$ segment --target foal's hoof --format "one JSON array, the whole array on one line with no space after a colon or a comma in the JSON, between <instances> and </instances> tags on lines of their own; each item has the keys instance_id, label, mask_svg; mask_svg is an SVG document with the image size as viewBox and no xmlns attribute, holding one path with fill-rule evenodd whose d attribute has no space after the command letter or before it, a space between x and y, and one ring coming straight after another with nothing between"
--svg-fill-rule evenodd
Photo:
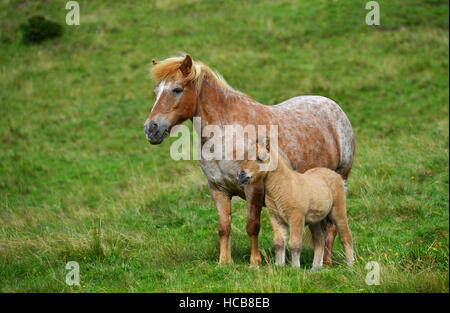
<instances>
[{"instance_id":1,"label":"foal's hoof","mask_svg":"<svg viewBox=\"0 0 450 313\"><path fill-rule=\"evenodd\" d=\"M314 272L319 270L323 267L321 266L313 266L311 269L311 271L312 271Z\"/></svg>"}]
</instances>

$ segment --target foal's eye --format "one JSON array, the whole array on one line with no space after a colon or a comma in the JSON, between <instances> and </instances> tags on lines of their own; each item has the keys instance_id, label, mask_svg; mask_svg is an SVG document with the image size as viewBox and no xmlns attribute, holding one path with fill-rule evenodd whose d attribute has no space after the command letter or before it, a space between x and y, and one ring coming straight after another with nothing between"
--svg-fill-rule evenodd
<instances>
[{"instance_id":1,"label":"foal's eye","mask_svg":"<svg viewBox=\"0 0 450 313\"><path fill-rule=\"evenodd\" d=\"M260 163L264 161L259 157L256 158L257 162L261 162Z\"/></svg>"},{"instance_id":2,"label":"foal's eye","mask_svg":"<svg viewBox=\"0 0 450 313\"><path fill-rule=\"evenodd\" d=\"M183 92L183 89L181 87L177 87L172 90L175 94L179 94Z\"/></svg>"}]
</instances>

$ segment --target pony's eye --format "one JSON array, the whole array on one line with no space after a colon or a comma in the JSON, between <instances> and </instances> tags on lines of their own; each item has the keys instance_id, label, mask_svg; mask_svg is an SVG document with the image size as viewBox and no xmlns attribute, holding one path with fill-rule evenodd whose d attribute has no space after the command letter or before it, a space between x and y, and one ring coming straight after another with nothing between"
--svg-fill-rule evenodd
<instances>
[{"instance_id":1,"label":"pony's eye","mask_svg":"<svg viewBox=\"0 0 450 313\"><path fill-rule=\"evenodd\" d=\"M175 94L179 94L183 92L183 89L179 87L177 87L172 90Z\"/></svg>"},{"instance_id":2,"label":"pony's eye","mask_svg":"<svg viewBox=\"0 0 450 313\"><path fill-rule=\"evenodd\" d=\"M261 162L260 163L264 161L259 157L256 158L257 162Z\"/></svg>"}]
</instances>

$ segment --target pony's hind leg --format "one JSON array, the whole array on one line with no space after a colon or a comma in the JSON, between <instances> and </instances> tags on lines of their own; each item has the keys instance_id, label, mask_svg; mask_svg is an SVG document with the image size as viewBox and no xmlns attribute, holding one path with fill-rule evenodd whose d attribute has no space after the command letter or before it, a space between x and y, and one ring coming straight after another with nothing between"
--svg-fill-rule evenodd
<instances>
[{"instance_id":1,"label":"pony's hind leg","mask_svg":"<svg viewBox=\"0 0 450 313\"><path fill-rule=\"evenodd\" d=\"M288 234L288 227L283 221L276 217L271 214L270 216L270 220L274 235L273 241L275 253L275 264L279 266L285 266L285 258L286 242Z\"/></svg>"},{"instance_id":2,"label":"pony's hind leg","mask_svg":"<svg viewBox=\"0 0 450 313\"><path fill-rule=\"evenodd\" d=\"M314 258L312 266L313 271L321 268L323 264L323 260L325 244L325 236L323 228L321 223L317 223L309 226L312 235L312 239L314 244Z\"/></svg>"},{"instance_id":3,"label":"pony's hind leg","mask_svg":"<svg viewBox=\"0 0 450 313\"><path fill-rule=\"evenodd\" d=\"M323 261L326 266L332 266L332 252L335 239L335 238L337 234L337 230L336 226L332 221L327 218L321 222L323 228L325 232L325 247Z\"/></svg>"}]
</instances>

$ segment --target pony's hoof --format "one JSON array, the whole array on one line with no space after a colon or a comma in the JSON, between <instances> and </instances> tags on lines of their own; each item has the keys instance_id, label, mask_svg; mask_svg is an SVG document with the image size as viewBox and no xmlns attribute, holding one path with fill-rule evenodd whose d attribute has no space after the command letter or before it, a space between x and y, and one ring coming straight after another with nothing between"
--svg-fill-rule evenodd
<instances>
[{"instance_id":1,"label":"pony's hoof","mask_svg":"<svg viewBox=\"0 0 450 313\"><path fill-rule=\"evenodd\" d=\"M323 263L323 265L328 267L332 267L332 261L330 260L324 260Z\"/></svg>"},{"instance_id":2,"label":"pony's hoof","mask_svg":"<svg viewBox=\"0 0 450 313\"><path fill-rule=\"evenodd\" d=\"M250 265L255 266L259 266L261 264L262 260L260 255L258 254L259 255L251 256L250 259Z\"/></svg>"},{"instance_id":3,"label":"pony's hoof","mask_svg":"<svg viewBox=\"0 0 450 313\"><path fill-rule=\"evenodd\" d=\"M222 266L223 265L228 265L232 263L232 259L230 258L220 258L219 262L218 264Z\"/></svg>"},{"instance_id":4,"label":"pony's hoof","mask_svg":"<svg viewBox=\"0 0 450 313\"><path fill-rule=\"evenodd\" d=\"M312 271L314 272L319 270L323 267L321 266L313 266L311 269L311 271Z\"/></svg>"}]
</instances>

